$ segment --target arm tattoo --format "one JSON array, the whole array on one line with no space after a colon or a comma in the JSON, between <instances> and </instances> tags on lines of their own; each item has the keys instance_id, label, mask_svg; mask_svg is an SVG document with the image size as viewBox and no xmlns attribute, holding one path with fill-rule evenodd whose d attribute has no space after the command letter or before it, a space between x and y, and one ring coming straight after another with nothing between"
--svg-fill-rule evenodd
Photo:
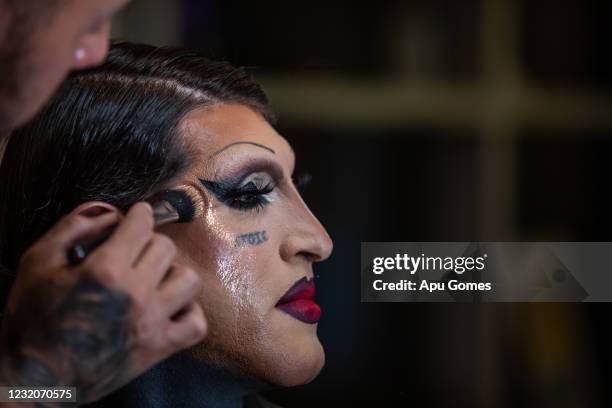
<instances>
[{"instance_id":1,"label":"arm tattoo","mask_svg":"<svg viewBox=\"0 0 612 408\"><path fill-rule=\"evenodd\" d=\"M235 242L235 246L238 247L249 245L253 246L262 244L268 240L267 231L260 231L256 232L242 234L237 236Z\"/></svg>"},{"instance_id":2,"label":"arm tattoo","mask_svg":"<svg viewBox=\"0 0 612 408\"><path fill-rule=\"evenodd\" d=\"M123 292L109 289L93 278L85 276L59 301L53 300L51 284L40 284L28 293L32 301L22 301L12 313L6 315L3 323L2 344L2 353L5 358L0 363L0 376L12 385L37 386L77 386L78 401L86 401L105 394L114 389L126 374L130 346L128 316L131 303L129 296Z\"/></svg>"}]
</instances>

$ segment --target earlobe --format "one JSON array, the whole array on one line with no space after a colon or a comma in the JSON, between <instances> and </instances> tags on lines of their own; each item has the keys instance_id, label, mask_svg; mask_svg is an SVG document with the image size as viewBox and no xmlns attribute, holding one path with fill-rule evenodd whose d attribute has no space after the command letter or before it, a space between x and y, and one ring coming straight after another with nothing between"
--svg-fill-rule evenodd
<instances>
[{"instance_id":1,"label":"earlobe","mask_svg":"<svg viewBox=\"0 0 612 408\"><path fill-rule=\"evenodd\" d=\"M102 64L104 61L108 52L109 44L108 34L109 36L110 25L106 23L106 28L98 32L87 35L83 37L74 52L73 57L73 68L77 70L83 69Z\"/></svg>"},{"instance_id":2,"label":"earlobe","mask_svg":"<svg viewBox=\"0 0 612 408\"><path fill-rule=\"evenodd\" d=\"M74 51L73 58L73 69L79 70L84 69L91 65L89 61L90 58L89 53L87 46L82 45Z\"/></svg>"},{"instance_id":3,"label":"earlobe","mask_svg":"<svg viewBox=\"0 0 612 408\"><path fill-rule=\"evenodd\" d=\"M110 212L119 212L114 206L104 202L88 202L80 205L73 210L72 213L87 217L96 217L102 214Z\"/></svg>"},{"instance_id":4,"label":"earlobe","mask_svg":"<svg viewBox=\"0 0 612 408\"><path fill-rule=\"evenodd\" d=\"M87 55L86 49L83 47L79 47L81 48L76 49L74 53L74 59L76 64L79 65L83 64L86 59Z\"/></svg>"}]
</instances>

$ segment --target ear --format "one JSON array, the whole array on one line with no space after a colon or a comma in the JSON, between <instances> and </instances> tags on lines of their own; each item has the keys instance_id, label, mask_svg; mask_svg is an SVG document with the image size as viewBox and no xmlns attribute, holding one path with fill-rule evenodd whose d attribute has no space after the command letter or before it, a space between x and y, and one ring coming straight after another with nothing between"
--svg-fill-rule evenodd
<instances>
[{"instance_id":1,"label":"ear","mask_svg":"<svg viewBox=\"0 0 612 408\"><path fill-rule=\"evenodd\" d=\"M87 217L95 217L105 213L112 212L120 212L117 208L107 203L95 201L96 202L90 202L84 203L75 208L72 213Z\"/></svg>"}]
</instances>

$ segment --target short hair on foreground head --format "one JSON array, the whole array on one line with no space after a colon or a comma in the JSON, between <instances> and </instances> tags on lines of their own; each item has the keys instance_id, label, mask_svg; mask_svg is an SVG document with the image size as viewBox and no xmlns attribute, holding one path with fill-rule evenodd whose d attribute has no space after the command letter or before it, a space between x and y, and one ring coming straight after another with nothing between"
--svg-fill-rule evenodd
<instances>
[{"instance_id":1,"label":"short hair on foreground head","mask_svg":"<svg viewBox=\"0 0 612 408\"><path fill-rule=\"evenodd\" d=\"M250 107L270 122L274 122L265 93L245 69L236 68L225 62L212 61L194 52L177 48L164 48L121 42L112 45L107 62L102 66L73 74L68 78L51 101L33 120L13 133L6 149L5 158L0 166L0 263L11 270L15 269L21 254L62 216L85 201L104 201L125 210L138 201L147 199L181 174L190 164L190 153L178 134L181 120L196 108L234 102Z\"/></svg>"}]
</instances>

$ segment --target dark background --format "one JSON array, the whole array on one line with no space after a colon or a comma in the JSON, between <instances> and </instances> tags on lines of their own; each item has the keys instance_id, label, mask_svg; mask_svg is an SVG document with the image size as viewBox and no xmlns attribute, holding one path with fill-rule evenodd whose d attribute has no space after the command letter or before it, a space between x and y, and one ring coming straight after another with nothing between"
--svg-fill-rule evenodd
<instances>
[{"instance_id":1,"label":"dark background","mask_svg":"<svg viewBox=\"0 0 612 408\"><path fill-rule=\"evenodd\" d=\"M314 180L304 198L335 240L335 251L329 261L317 266L319 297L324 312L318 330L327 353L327 365L312 385L268 393L270 399L288 407L347 406L364 403L443 407L610 407L607 379L609 361L608 304L365 304L360 302L360 241L612 241L609 181L612 147L612 55L610 51L612 2L579 0L389 0L367 1L136 0L116 24L117 37L163 45L185 45L251 69L267 90L279 118L278 131L292 143L298 156L298 170L310 171ZM602 265L602 273L609 273L609 265Z\"/></svg>"}]
</instances>

